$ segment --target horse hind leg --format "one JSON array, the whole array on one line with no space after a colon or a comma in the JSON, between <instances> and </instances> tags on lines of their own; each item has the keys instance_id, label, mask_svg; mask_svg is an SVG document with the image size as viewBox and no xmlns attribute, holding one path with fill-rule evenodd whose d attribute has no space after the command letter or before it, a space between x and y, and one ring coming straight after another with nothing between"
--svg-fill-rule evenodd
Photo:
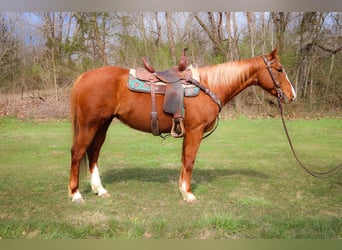
<instances>
[{"instance_id":1,"label":"horse hind leg","mask_svg":"<svg viewBox=\"0 0 342 250\"><path fill-rule=\"evenodd\" d=\"M95 133L95 131L91 130L85 130L81 128L75 138L71 151L71 163L70 172L69 189L69 193L72 198L72 202L80 203L84 202L83 198L79 190L79 180L80 164L85 155L87 148L93 137Z\"/></svg>"},{"instance_id":2,"label":"horse hind leg","mask_svg":"<svg viewBox=\"0 0 342 250\"><path fill-rule=\"evenodd\" d=\"M73 202L80 203L84 202L83 198L79 190L79 180L80 166L82 159L84 159L86 152L89 151L89 147L94 144L94 139L98 131L99 126L101 122L97 121L96 123L93 122L91 127L89 122L78 123L77 128L78 126L77 132L76 132L73 145L71 149L71 163L70 172L69 193ZM90 160L95 158L91 156Z\"/></svg>"},{"instance_id":3,"label":"horse hind leg","mask_svg":"<svg viewBox=\"0 0 342 250\"><path fill-rule=\"evenodd\" d=\"M106 133L111 122L113 118L112 116L111 118L110 118L104 122L102 126L100 126L95 135L92 142L89 146L87 150L88 157L89 161L89 170L91 175L91 179L90 179L92 191L96 194L101 197L105 197L109 196L107 191L103 186L100 177L98 163L98 159L100 152L100 150L104 142L106 137Z\"/></svg>"}]
</instances>

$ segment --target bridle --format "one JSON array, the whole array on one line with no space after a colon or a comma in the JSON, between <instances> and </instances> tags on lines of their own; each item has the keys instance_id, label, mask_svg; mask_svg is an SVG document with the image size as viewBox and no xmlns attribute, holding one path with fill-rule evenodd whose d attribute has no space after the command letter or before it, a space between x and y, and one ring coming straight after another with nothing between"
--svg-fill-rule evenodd
<instances>
[{"instance_id":1,"label":"bridle","mask_svg":"<svg viewBox=\"0 0 342 250\"><path fill-rule=\"evenodd\" d=\"M298 163L306 172L312 176L319 178L323 178L328 177L335 173L336 173L342 169L342 163L341 163L332 169L324 172L317 172L310 169L303 164L298 157L295 151L285 123L283 112L283 109L281 103L281 99L285 100L286 101L287 99L280 87L280 83L277 80L273 72L271 67L272 61L268 61L266 57L267 56L263 56L263 59L269 72L276 89L277 93L277 97L278 105L280 112L284 129L286 135L292 152L295 158Z\"/></svg>"},{"instance_id":2,"label":"bridle","mask_svg":"<svg viewBox=\"0 0 342 250\"><path fill-rule=\"evenodd\" d=\"M286 101L287 99L282 90L281 89L280 84L277 80L272 70L272 68L271 66L273 62L267 60L266 56L263 56L263 59L266 65L266 67L269 72L276 89L277 93L277 97L278 99L282 99Z\"/></svg>"}]
</instances>

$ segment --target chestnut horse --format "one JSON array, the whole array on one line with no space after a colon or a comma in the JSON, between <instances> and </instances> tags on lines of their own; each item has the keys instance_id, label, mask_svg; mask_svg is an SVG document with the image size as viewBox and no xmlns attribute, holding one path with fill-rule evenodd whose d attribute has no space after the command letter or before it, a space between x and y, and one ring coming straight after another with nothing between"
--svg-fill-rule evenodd
<instances>
[{"instance_id":1,"label":"chestnut horse","mask_svg":"<svg viewBox=\"0 0 342 250\"><path fill-rule=\"evenodd\" d=\"M74 202L84 202L79 189L79 177L80 163L84 157L88 155L92 191L99 196L107 196L108 192L102 185L99 173L98 159L100 150L105 140L107 130L114 117L132 128L146 132L151 133L151 94L131 92L127 87L129 69L112 66L107 66L83 73L75 82L71 94L71 115L74 134L71 152L71 162L69 192ZM277 48L269 54L249 59L197 68L197 75L193 73L193 77L204 86L214 92L223 105L228 102L245 88L252 85L257 85L284 102L289 102L297 97L277 54ZM209 131L214 127L220 108L209 95L201 91L197 97L184 98L184 105L185 109L184 120L185 134L183 139L182 158L182 165L179 180L179 189L184 201L191 202L197 200L190 189L191 177L197 153L204 133ZM164 99L164 95L156 95L157 111L159 115L159 129L161 133L169 133L172 125L172 115L163 112L162 104Z\"/></svg>"}]
</instances>

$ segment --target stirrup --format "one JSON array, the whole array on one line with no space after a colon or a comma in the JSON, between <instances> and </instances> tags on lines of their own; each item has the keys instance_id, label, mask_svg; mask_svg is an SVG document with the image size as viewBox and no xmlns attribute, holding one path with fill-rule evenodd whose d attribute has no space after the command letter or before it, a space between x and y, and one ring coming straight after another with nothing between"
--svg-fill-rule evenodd
<instances>
[{"instance_id":1,"label":"stirrup","mask_svg":"<svg viewBox=\"0 0 342 250\"><path fill-rule=\"evenodd\" d=\"M173 119L173 125L172 123L171 133L172 137L176 138L180 138L184 136L185 132L184 124L183 122L183 118L175 118L177 119ZM179 126L179 127L177 126L178 124Z\"/></svg>"}]
</instances>

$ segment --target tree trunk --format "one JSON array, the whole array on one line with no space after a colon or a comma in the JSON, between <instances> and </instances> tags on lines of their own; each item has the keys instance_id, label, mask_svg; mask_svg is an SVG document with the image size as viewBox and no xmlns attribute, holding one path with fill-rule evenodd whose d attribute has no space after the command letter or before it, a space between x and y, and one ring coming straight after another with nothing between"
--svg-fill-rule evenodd
<instances>
[{"instance_id":1,"label":"tree trunk","mask_svg":"<svg viewBox=\"0 0 342 250\"><path fill-rule=\"evenodd\" d=\"M298 91L301 97L305 98L308 92L307 90L308 84L312 84L310 80L311 78L311 73L313 65L313 61L317 50L319 36L325 16L323 13L311 12L306 12L302 14L302 18L299 29L300 37L299 51L300 57L299 65L298 70L298 85L302 85L301 91Z\"/></svg>"},{"instance_id":2,"label":"tree trunk","mask_svg":"<svg viewBox=\"0 0 342 250\"><path fill-rule=\"evenodd\" d=\"M271 16L275 27L276 36L277 40L277 44L279 49L279 53L280 55L283 53L284 47L286 43L285 38L286 38L285 34L287 27L288 24L290 20L290 12L271 12Z\"/></svg>"},{"instance_id":3,"label":"tree trunk","mask_svg":"<svg viewBox=\"0 0 342 250\"><path fill-rule=\"evenodd\" d=\"M108 65L108 62L105 50L105 42L106 36L105 23L106 21L104 16L100 14L94 13L91 18L91 20L93 27L93 39L92 43L93 45L94 61L96 61L97 54L98 55L99 55L101 59L103 65ZM102 29L100 29L98 24L99 18L101 18L102 24Z\"/></svg>"},{"instance_id":4,"label":"tree trunk","mask_svg":"<svg viewBox=\"0 0 342 250\"><path fill-rule=\"evenodd\" d=\"M158 48L161 38L161 26L158 16L158 12L155 12L155 16L156 30L157 37L155 41L155 44Z\"/></svg>"},{"instance_id":5,"label":"tree trunk","mask_svg":"<svg viewBox=\"0 0 342 250\"><path fill-rule=\"evenodd\" d=\"M250 43L251 57L255 57L256 33L256 18L254 13L252 12L246 12L247 21L249 34L250 38Z\"/></svg>"},{"instance_id":6,"label":"tree trunk","mask_svg":"<svg viewBox=\"0 0 342 250\"><path fill-rule=\"evenodd\" d=\"M218 50L219 52L227 58L228 54L223 45L223 41L221 40L220 42L220 35L219 37L220 32L218 29L219 26L222 31L221 27L222 25L222 14L223 13L219 14L219 23L217 26L215 22L213 13L209 12L207 14L208 19L211 24L211 25L210 29L202 20L198 15L199 14L195 13L194 16L197 21L203 29L207 34L210 40L212 41L215 54L216 54Z\"/></svg>"},{"instance_id":7,"label":"tree trunk","mask_svg":"<svg viewBox=\"0 0 342 250\"><path fill-rule=\"evenodd\" d=\"M175 65L177 63L176 52L174 38L173 34L172 21L171 13L169 12L165 12L166 23L167 27L167 35L169 43L169 47L172 60L173 65Z\"/></svg>"}]
</instances>

